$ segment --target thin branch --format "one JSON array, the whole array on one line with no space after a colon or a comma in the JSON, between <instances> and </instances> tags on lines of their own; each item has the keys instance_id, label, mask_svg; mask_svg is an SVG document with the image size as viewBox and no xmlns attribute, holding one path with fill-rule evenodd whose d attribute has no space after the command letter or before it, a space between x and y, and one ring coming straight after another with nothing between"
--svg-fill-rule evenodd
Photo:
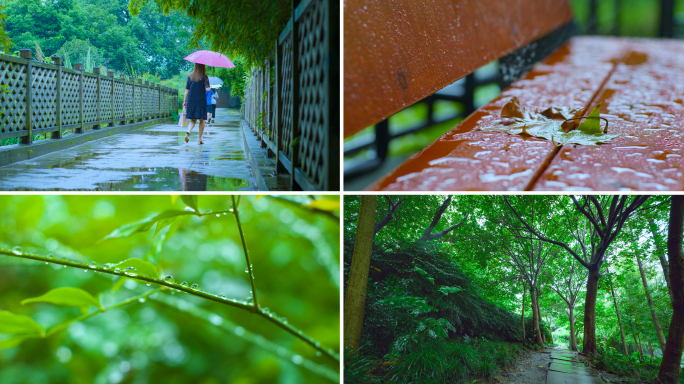
<instances>
[{"instance_id":1,"label":"thin branch","mask_svg":"<svg viewBox=\"0 0 684 384\"><path fill-rule=\"evenodd\" d=\"M252 266L250 262L245 240L239 217L238 205L236 204L235 195L231 196L233 205L233 213L236 219L237 224L242 243L243 249L244 254L246 259L248 274L249 274L252 290L253 308L252 312L258 312L259 309L257 301L257 293L255 287L252 269Z\"/></svg>"},{"instance_id":2,"label":"thin branch","mask_svg":"<svg viewBox=\"0 0 684 384\"><path fill-rule=\"evenodd\" d=\"M506 202L516 216L525 226L528 230L540 239L547 242L563 247L565 249L577 260L586 268L589 269L589 264L585 263L573 250L564 243L547 238L541 235L534 230L518 213L512 206L508 200L506 196L503 196Z\"/></svg>"},{"instance_id":3,"label":"thin branch","mask_svg":"<svg viewBox=\"0 0 684 384\"><path fill-rule=\"evenodd\" d=\"M0 255L33 260L88 270L96 272L125 277L175 289L189 294L195 296L245 310L256 314L279 326L332 359L339 361L339 356L329 350L322 348L321 344L298 329L289 324L285 319L278 317L272 312L263 309L253 312L253 305L247 302L227 298L222 295L215 295L196 289L173 282L168 282L160 278L158 279L146 276L135 275L131 275L121 271L118 272L109 268L99 267L93 267L86 263L82 263L66 260L68 259L58 259L8 250L0 249Z\"/></svg>"}]
</instances>

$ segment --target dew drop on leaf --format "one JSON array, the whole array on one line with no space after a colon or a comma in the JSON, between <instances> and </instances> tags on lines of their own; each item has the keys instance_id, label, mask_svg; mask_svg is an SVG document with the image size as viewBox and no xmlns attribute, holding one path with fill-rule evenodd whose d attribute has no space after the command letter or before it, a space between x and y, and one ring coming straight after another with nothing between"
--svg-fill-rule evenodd
<instances>
[{"instance_id":1,"label":"dew drop on leaf","mask_svg":"<svg viewBox=\"0 0 684 384\"><path fill-rule=\"evenodd\" d=\"M195 212L195 210L193 208L189 207L185 207L184 210L187 211L191 212Z\"/></svg>"},{"instance_id":2,"label":"dew drop on leaf","mask_svg":"<svg viewBox=\"0 0 684 384\"><path fill-rule=\"evenodd\" d=\"M137 300L141 303L143 303L147 300L146 299L141 297L142 298L140 298Z\"/></svg>"}]
</instances>

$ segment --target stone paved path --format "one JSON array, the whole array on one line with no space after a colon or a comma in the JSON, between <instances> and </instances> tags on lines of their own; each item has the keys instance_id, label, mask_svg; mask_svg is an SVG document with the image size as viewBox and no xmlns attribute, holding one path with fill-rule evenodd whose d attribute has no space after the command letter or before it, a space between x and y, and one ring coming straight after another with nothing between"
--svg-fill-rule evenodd
<instances>
[{"instance_id":1,"label":"stone paved path","mask_svg":"<svg viewBox=\"0 0 684 384\"><path fill-rule=\"evenodd\" d=\"M550 353L550 360L546 384L593 384L604 383L597 372L586 366L578 360L578 353L565 349L553 348Z\"/></svg>"},{"instance_id":2,"label":"stone paved path","mask_svg":"<svg viewBox=\"0 0 684 384\"><path fill-rule=\"evenodd\" d=\"M164 124L116 135L0 168L0 190L35 190L128 191L214 191L257 190L256 180L245 155L239 116L224 109L217 112L216 124L206 128L210 134L203 137L204 145L197 145L198 127L193 128L189 144L184 142L184 133L187 127L180 127L176 124Z\"/></svg>"}]
</instances>

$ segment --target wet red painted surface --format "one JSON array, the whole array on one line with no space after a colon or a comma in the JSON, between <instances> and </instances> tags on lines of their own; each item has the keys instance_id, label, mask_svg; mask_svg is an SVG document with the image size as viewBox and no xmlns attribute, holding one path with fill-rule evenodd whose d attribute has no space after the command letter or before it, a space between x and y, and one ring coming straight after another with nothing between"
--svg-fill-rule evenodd
<instances>
[{"instance_id":1,"label":"wet red painted surface","mask_svg":"<svg viewBox=\"0 0 684 384\"><path fill-rule=\"evenodd\" d=\"M344 137L348 137L454 82L485 64L536 40L570 22L573 14L566 0L518 0L514 5L507 1L399 0L344 0Z\"/></svg>"},{"instance_id":2,"label":"wet red painted surface","mask_svg":"<svg viewBox=\"0 0 684 384\"><path fill-rule=\"evenodd\" d=\"M534 190L596 190L681 191L684 183L682 172L684 168L684 110L682 103L684 96L684 84L680 81L684 68L684 43L673 41L636 40L629 43L629 52L618 65L595 102L602 101L601 115L610 121L609 132L622 134L610 143L597 146L565 146L555 158L534 185Z\"/></svg>"},{"instance_id":3,"label":"wet red painted surface","mask_svg":"<svg viewBox=\"0 0 684 384\"><path fill-rule=\"evenodd\" d=\"M551 161L556 161L559 149L550 142L543 139L498 133L478 131L480 128L500 124L500 110L514 96L518 97L521 107L526 110L545 109L551 106L588 107L600 92L600 88L615 68L615 62L624 55L627 44L625 39L603 38L577 38L570 41L534 68L525 76L514 83L500 95L422 151L409 159L385 177L368 188L372 190L407 190L411 191L470 190L516 191L534 188L535 182Z\"/></svg>"}]
</instances>

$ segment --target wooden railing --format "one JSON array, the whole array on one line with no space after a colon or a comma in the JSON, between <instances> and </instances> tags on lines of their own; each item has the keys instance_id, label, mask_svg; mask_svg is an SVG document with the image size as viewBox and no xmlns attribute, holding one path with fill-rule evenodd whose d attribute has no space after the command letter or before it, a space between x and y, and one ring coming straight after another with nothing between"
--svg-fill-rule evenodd
<instances>
[{"instance_id":1,"label":"wooden railing","mask_svg":"<svg viewBox=\"0 0 684 384\"><path fill-rule=\"evenodd\" d=\"M56 64L48 64L31 60L31 50L21 50L19 57L0 54L0 139L19 137L21 144L31 144L35 134L49 134L52 139L60 139L64 130L73 129L74 133L82 133L89 129L98 129L107 125L126 124L169 116L178 109L178 90L154 84L122 75L117 80L114 75L112 70L105 75L100 73L100 68L94 68L94 72L90 73L82 70L83 64L75 64L73 69L63 68L61 58L53 57L51 61Z\"/></svg>"},{"instance_id":2,"label":"wooden railing","mask_svg":"<svg viewBox=\"0 0 684 384\"><path fill-rule=\"evenodd\" d=\"M279 172L288 172L291 177L291 190L340 190L340 169L339 156L340 134L339 121L339 0L302 0L295 4L292 17L276 42L275 62L269 62L253 72L250 83L245 90L243 105L243 117L262 142L262 146L268 148L269 155L276 158Z\"/></svg>"}]
</instances>

